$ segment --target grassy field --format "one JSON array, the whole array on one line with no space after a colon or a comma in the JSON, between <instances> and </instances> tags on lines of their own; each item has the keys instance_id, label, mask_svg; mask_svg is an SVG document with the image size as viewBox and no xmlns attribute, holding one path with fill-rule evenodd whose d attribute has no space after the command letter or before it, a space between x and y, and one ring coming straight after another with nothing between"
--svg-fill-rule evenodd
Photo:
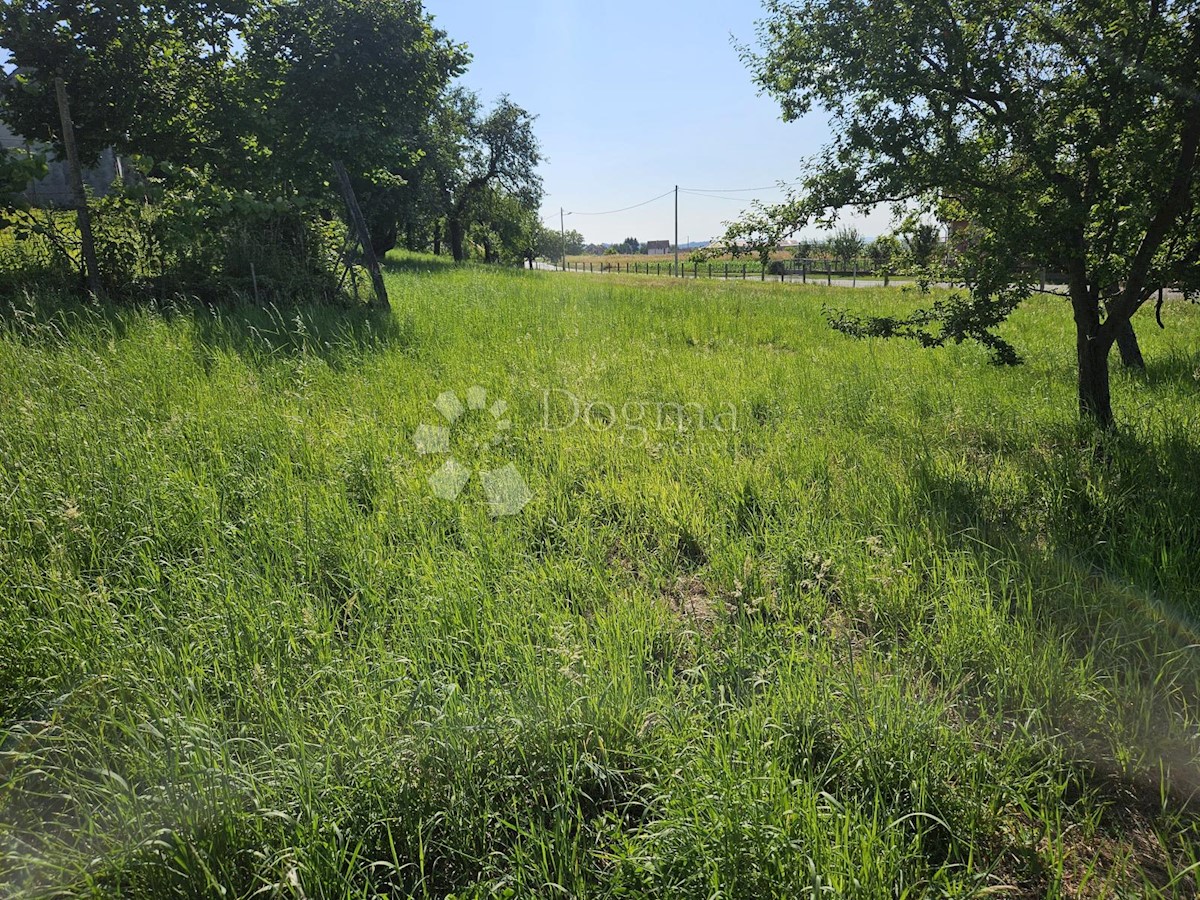
<instances>
[{"instance_id":1,"label":"grassy field","mask_svg":"<svg viewBox=\"0 0 1200 900\"><path fill-rule=\"evenodd\" d=\"M877 310L913 302L909 293L457 269L415 258L391 264L392 313L91 309L24 300L0 317L0 896L205 897L1195 897L1200 857L1194 802L1200 782L1200 671L1194 617L1200 610L1200 309L1169 306L1166 332L1141 323L1149 373L1115 378L1122 435L1099 447L1075 423L1069 311L1047 300L1029 304L1005 329L1029 364L998 370L972 345L931 352L900 342L854 342L827 329L822 302ZM456 499L438 476L451 456L470 478ZM451 391L465 408L445 442L420 426L446 425ZM493 507L502 470L526 488Z\"/></svg>"}]
</instances>

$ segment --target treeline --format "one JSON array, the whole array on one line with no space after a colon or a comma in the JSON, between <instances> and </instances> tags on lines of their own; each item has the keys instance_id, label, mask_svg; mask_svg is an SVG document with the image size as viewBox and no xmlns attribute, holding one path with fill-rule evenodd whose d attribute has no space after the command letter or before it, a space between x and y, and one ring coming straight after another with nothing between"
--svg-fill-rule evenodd
<instances>
[{"instance_id":1,"label":"treeline","mask_svg":"<svg viewBox=\"0 0 1200 900\"><path fill-rule=\"evenodd\" d=\"M534 116L504 96L489 110L478 96L454 84L471 60L467 49L438 28L417 0L217 0L202 4L146 4L132 0L106 0L103 4L13 0L0 8L0 41L14 67L0 93L0 116L14 132L62 157L62 128L54 80L66 82L79 152L85 165L112 147L126 168L112 194L92 203L103 289L121 297L151 294L240 295L272 300L343 296L357 281L354 254L333 165L345 165L377 254L398 246L494 261L532 258L541 227L536 215L542 194ZM79 241L70 215L29 207L18 192L44 161L17 148L0 157L7 229L0 258L7 288L29 280L71 288L81 283Z\"/></svg>"}]
</instances>

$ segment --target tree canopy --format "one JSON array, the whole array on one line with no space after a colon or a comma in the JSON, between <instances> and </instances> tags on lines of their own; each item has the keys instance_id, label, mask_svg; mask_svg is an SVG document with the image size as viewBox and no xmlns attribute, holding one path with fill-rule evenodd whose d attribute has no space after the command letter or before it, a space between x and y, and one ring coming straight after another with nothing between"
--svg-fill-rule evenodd
<instances>
[{"instance_id":1,"label":"tree canopy","mask_svg":"<svg viewBox=\"0 0 1200 900\"><path fill-rule=\"evenodd\" d=\"M15 0L0 6L0 46L8 51L16 73L0 85L0 114L15 132L63 152L54 80L67 82L78 145L86 164L111 147L144 175L126 184L117 228L114 198L105 211L115 227L98 229L102 237L140 229L140 240L105 258L128 260L108 278L116 285L135 277L157 282L187 259L189 293L200 270L220 279L233 268L246 270L257 296L264 261L253 268L247 254L273 242L284 249L277 271L315 271L294 257L296 252L344 285L333 270L352 265L354 256L329 226L330 210L343 208L332 178L334 161L345 165L365 216L376 255L394 247L402 230L409 247L439 245L445 233L457 259L465 259L470 241L491 261L526 258L537 236L529 220L541 199L540 152L529 113L505 97L486 112L476 95L453 85L471 57L438 28L418 0L213 0L199 5ZM37 170L37 159L0 153L0 180L17 186ZM77 264L49 218L43 228L68 267ZM136 244L155 256L135 263L127 251ZM135 204L133 194L157 204L154 216Z\"/></svg>"},{"instance_id":2,"label":"tree canopy","mask_svg":"<svg viewBox=\"0 0 1200 900\"><path fill-rule=\"evenodd\" d=\"M840 208L912 201L939 208L944 218L964 222L969 233L962 254L971 300L955 312L959 321L998 322L1033 289L1035 268L1050 264L1063 268L1076 327L1081 413L1108 427L1113 422L1107 363L1114 341L1132 338L1131 317L1164 287L1200 287L1200 230L1196 223L1198 147L1200 143L1200 10L1193 1L1157 0L1147 5L1118 0L1089 0L1068 4L1031 0L768 0L759 31L761 50L744 53L760 87L780 102L785 119L794 120L819 106L831 115L834 139L810 167L802 188L786 203L761 211L732 232L774 238L814 221L831 222Z\"/></svg>"}]
</instances>

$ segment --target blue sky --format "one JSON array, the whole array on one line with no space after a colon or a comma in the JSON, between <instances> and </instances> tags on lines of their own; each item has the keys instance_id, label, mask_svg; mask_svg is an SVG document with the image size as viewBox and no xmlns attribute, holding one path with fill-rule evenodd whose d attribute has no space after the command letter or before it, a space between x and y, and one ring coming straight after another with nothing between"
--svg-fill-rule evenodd
<instances>
[{"instance_id":1,"label":"blue sky","mask_svg":"<svg viewBox=\"0 0 1200 900\"><path fill-rule=\"evenodd\" d=\"M542 168L547 195L542 211L547 222L557 228L559 206L576 213L565 220L592 242L617 242L630 235L645 240L673 238L673 203L670 197L617 215L582 215L627 207L679 187L715 191L730 199L680 194L680 241L706 240L723 232L722 222L735 217L753 199L769 200L781 196L778 190L740 192L797 178L803 158L816 152L829 139L825 116L820 112L798 123L782 124L776 103L758 95L734 43L752 43L761 6L751 0L697 0L686 4L581 2L577 0L425 0L426 8L454 40L467 43L475 59L462 81L489 102L503 93L539 117L535 129L548 160ZM888 229L889 215L885 209L851 221L869 235Z\"/></svg>"}]
</instances>

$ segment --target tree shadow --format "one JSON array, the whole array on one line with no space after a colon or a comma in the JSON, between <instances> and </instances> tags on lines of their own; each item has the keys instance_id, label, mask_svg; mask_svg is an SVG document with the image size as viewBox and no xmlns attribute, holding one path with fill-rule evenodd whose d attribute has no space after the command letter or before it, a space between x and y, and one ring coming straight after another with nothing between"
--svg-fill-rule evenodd
<instances>
[{"instance_id":1,"label":"tree shadow","mask_svg":"<svg viewBox=\"0 0 1200 900\"><path fill-rule=\"evenodd\" d=\"M1039 646L1063 648L1116 698L1127 690L1154 711L1153 721L1136 720L1136 713L1067 701L1061 709L1036 709L1040 724L1032 728L1087 771L1081 788L1112 801L1116 815L1157 816L1165 803L1193 817L1200 816L1200 770L1195 739L1183 739L1169 724L1185 711L1200 708L1200 523L1196 520L1200 505L1200 443L1180 431L1149 441L1125 434L1107 441L1102 453L1065 431L1051 443L1045 466L1030 479L1030 495L1014 499L1012 484L991 480L986 466L939 465L931 456L918 460L910 470L910 488L938 547L975 559L993 597L1011 598L1005 616L1034 634ZM1111 734L1141 735L1143 758L1137 766L1114 755ZM1017 509L1039 510L1022 520ZM1030 711L1013 710L1015 721ZM1014 571L1023 587L1014 591Z\"/></svg>"},{"instance_id":2,"label":"tree shadow","mask_svg":"<svg viewBox=\"0 0 1200 900\"><path fill-rule=\"evenodd\" d=\"M414 274L427 275L444 274L461 267L452 260L444 257L395 251L391 251L381 261L381 268L386 272L400 274Z\"/></svg>"},{"instance_id":3,"label":"tree shadow","mask_svg":"<svg viewBox=\"0 0 1200 900\"><path fill-rule=\"evenodd\" d=\"M1148 358L1144 372L1129 371L1130 375L1139 378L1151 387L1178 386L1189 385L1200 389L1200 355L1175 351L1165 356Z\"/></svg>"},{"instance_id":4,"label":"tree shadow","mask_svg":"<svg viewBox=\"0 0 1200 900\"><path fill-rule=\"evenodd\" d=\"M256 306L242 302L214 303L187 299L141 302L135 305L109 301L95 302L67 294L44 293L0 303L0 331L25 343L46 346L95 343L127 339L133 331L154 320L173 326L183 323L202 350L234 353L252 365L261 366L282 358L319 357L333 368L341 368L369 354L390 350L408 351L416 343L412 320L392 310L362 305L306 303L289 306Z\"/></svg>"}]
</instances>

